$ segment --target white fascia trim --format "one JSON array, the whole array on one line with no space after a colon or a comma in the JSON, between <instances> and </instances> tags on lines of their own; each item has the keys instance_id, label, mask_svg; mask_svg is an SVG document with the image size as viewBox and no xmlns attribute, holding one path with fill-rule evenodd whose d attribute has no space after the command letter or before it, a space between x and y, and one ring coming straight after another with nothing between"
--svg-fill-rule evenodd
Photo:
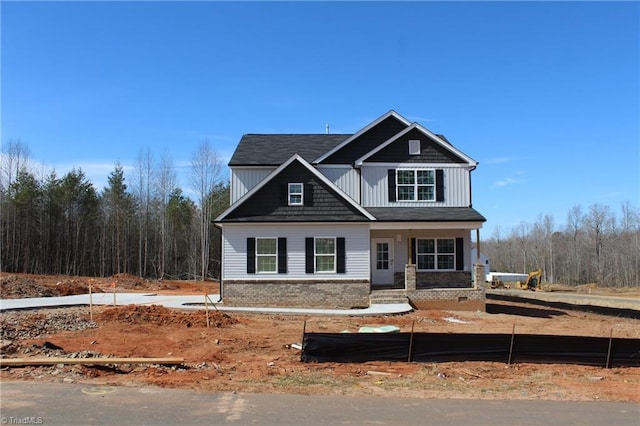
<instances>
[{"instance_id":1,"label":"white fascia trim","mask_svg":"<svg viewBox=\"0 0 640 426\"><path fill-rule=\"evenodd\" d=\"M304 166L308 169L319 179L337 192L341 197L369 219L375 222L376 218L372 215L365 209L331 181L318 170L306 161L301 157L296 154L294 154Z\"/></svg>"},{"instance_id":2,"label":"white fascia trim","mask_svg":"<svg viewBox=\"0 0 640 426\"><path fill-rule=\"evenodd\" d=\"M454 229L467 229L469 230L482 228L483 222L374 222L370 224L370 230L405 230L409 229L414 230L431 230Z\"/></svg>"},{"instance_id":3,"label":"white fascia trim","mask_svg":"<svg viewBox=\"0 0 640 426\"><path fill-rule=\"evenodd\" d=\"M423 126L415 122L417 130L418 129L430 137L438 143L444 148L464 159L469 165L473 167L477 166L478 162L473 159L456 148L451 144L446 142L435 134Z\"/></svg>"},{"instance_id":4,"label":"white fascia trim","mask_svg":"<svg viewBox=\"0 0 640 426\"><path fill-rule=\"evenodd\" d=\"M268 175L264 179L254 186L251 190L246 193L233 204L222 213L214 220L215 222L219 221L223 219L240 205L242 204L250 197L267 183L276 175L283 169L293 162L297 158L303 159L297 155L299 154L294 154L293 156L276 168Z\"/></svg>"},{"instance_id":5,"label":"white fascia trim","mask_svg":"<svg viewBox=\"0 0 640 426\"><path fill-rule=\"evenodd\" d=\"M284 169L289 166L292 162L297 160L311 172L320 180L325 183L337 192L342 198L353 206L370 220L374 221L377 219L361 206L358 204L311 165L300 156L298 154L294 154L286 161L274 170L266 177L221 214L213 221L217 222L222 220L230 213L243 203L271 180Z\"/></svg>"},{"instance_id":6,"label":"white fascia trim","mask_svg":"<svg viewBox=\"0 0 640 426\"><path fill-rule=\"evenodd\" d=\"M261 230L265 229L266 224L270 230L275 227L299 228L304 229L320 227L331 227L332 230L339 229L349 229L360 228L369 229L370 222L361 222L237 222L219 223L217 226L226 228L227 230L231 230L239 228L246 229L250 228L261 229Z\"/></svg>"},{"instance_id":7,"label":"white fascia trim","mask_svg":"<svg viewBox=\"0 0 640 426\"><path fill-rule=\"evenodd\" d=\"M412 123L410 127L395 135L374 149L355 161L355 166L362 166L364 161L368 158L389 145L394 142L399 138L407 133L411 130L416 129L418 130L433 140L439 145L463 159L468 163L464 167L476 167L478 163L474 160L456 148L451 144L446 142L436 135L418 123Z\"/></svg>"},{"instance_id":8,"label":"white fascia trim","mask_svg":"<svg viewBox=\"0 0 640 426\"><path fill-rule=\"evenodd\" d=\"M391 110L366 126L350 137L346 140L329 151L313 161L314 165L319 163L348 144L355 139L367 131L379 124L379 123L392 116L409 126L411 122L393 110Z\"/></svg>"},{"instance_id":9,"label":"white fascia trim","mask_svg":"<svg viewBox=\"0 0 640 426\"><path fill-rule=\"evenodd\" d=\"M410 131L418 127L415 122L408 127L404 130L398 133L375 148L367 153L363 156L355 161L355 166L361 166L365 160L376 153L389 145L399 138L403 136Z\"/></svg>"},{"instance_id":10,"label":"white fascia trim","mask_svg":"<svg viewBox=\"0 0 640 426\"><path fill-rule=\"evenodd\" d=\"M318 164L317 167L319 169L352 169L354 168L347 164Z\"/></svg>"},{"instance_id":11,"label":"white fascia trim","mask_svg":"<svg viewBox=\"0 0 640 426\"><path fill-rule=\"evenodd\" d=\"M412 169L437 168L444 169L455 168L470 169L469 165L465 163L395 163L369 162L359 167L362 169L369 167L388 167L395 168Z\"/></svg>"}]
</instances>

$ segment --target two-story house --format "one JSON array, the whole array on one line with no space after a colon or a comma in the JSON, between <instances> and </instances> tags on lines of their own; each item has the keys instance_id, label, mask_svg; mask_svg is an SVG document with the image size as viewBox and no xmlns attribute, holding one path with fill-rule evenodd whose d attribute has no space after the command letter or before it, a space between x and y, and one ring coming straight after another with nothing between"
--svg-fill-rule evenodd
<instances>
[{"instance_id":1,"label":"two-story house","mask_svg":"<svg viewBox=\"0 0 640 426\"><path fill-rule=\"evenodd\" d=\"M435 134L417 123L412 123L394 111L390 111L354 134L247 134L243 136L229 163L231 174L231 206L214 221L222 230L222 265L221 288L223 304L240 306L366 307L373 301L397 296L419 308L450 306L465 309L484 309L484 291L474 287L474 261L471 257L471 231L478 232L486 218L472 208L471 173L478 163L453 146L444 136Z\"/></svg>"}]
</instances>

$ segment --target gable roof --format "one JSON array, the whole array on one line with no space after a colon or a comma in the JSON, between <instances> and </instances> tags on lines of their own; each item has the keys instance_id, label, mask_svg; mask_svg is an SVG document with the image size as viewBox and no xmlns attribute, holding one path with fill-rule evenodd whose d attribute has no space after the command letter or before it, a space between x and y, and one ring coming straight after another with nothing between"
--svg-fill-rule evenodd
<instances>
[{"instance_id":1,"label":"gable roof","mask_svg":"<svg viewBox=\"0 0 640 426\"><path fill-rule=\"evenodd\" d=\"M301 156L297 154L294 154L273 171L264 179L256 185L215 219L214 222L220 222L224 220L233 212L238 209L270 182L289 167L292 163L297 162L305 168L311 175L325 186L341 200L344 205L348 205L351 209L367 220L375 220L375 217L335 185ZM257 218L253 218L254 221L271 221L276 220L291 221L293 217L287 216L277 218L273 216L263 215ZM327 221L340 220L340 218L329 215L325 215L321 217L319 216L314 220L323 220ZM310 221L308 217L298 217L297 220Z\"/></svg>"},{"instance_id":2,"label":"gable roof","mask_svg":"<svg viewBox=\"0 0 640 426\"><path fill-rule=\"evenodd\" d=\"M393 110L391 110L380 117L337 145L317 158L312 162L316 164L320 163L339 151L361 136L387 120L392 118L407 126L408 126L412 123Z\"/></svg>"},{"instance_id":3,"label":"gable roof","mask_svg":"<svg viewBox=\"0 0 640 426\"><path fill-rule=\"evenodd\" d=\"M243 166L270 165L279 166L296 153L309 162L333 148L351 136L351 134L244 134L229 162L229 166Z\"/></svg>"},{"instance_id":4,"label":"gable roof","mask_svg":"<svg viewBox=\"0 0 640 426\"><path fill-rule=\"evenodd\" d=\"M418 123L412 123L409 127L398 133L383 143L379 145L355 161L356 166L362 165L365 160L394 142L406 134L415 129L419 131L439 145L453 154L459 157L472 166L477 166L477 162L453 146L450 142L439 135L433 133Z\"/></svg>"}]
</instances>

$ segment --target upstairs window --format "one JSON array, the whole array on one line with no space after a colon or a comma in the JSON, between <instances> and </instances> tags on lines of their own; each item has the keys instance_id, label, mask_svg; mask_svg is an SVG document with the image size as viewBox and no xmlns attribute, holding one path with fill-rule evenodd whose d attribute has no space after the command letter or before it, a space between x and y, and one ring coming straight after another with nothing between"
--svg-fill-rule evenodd
<instances>
[{"instance_id":1,"label":"upstairs window","mask_svg":"<svg viewBox=\"0 0 640 426\"><path fill-rule=\"evenodd\" d=\"M288 183L288 206L300 206L304 204L303 195L303 191L304 185L301 183Z\"/></svg>"},{"instance_id":2,"label":"upstairs window","mask_svg":"<svg viewBox=\"0 0 640 426\"><path fill-rule=\"evenodd\" d=\"M396 169L396 179L397 201L436 201L436 187L435 170L429 169Z\"/></svg>"}]
</instances>

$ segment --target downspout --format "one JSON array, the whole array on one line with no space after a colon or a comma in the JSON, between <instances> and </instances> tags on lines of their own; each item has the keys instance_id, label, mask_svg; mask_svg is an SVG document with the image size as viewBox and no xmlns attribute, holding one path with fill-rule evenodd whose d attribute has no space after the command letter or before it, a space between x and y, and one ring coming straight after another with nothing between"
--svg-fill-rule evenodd
<instances>
[{"instance_id":1,"label":"downspout","mask_svg":"<svg viewBox=\"0 0 640 426\"><path fill-rule=\"evenodd\" d=\"M476 165L470 167L469 170L469 207L471 208L473 204L472 201L472 191L471 172L474 171L477 167L478 162Z\"/></svg>"},{"instance_id":2,"label":"downspout","mask_svg":"<svg viewBox=\"0 0 640 426\"><path fill-rule=\"evenodd\" d=\"M218 303L223 301L223 264L224 255L223 232L223 227L220 223L213 222L213 225L221 231L220 234L220 274L219 283L220 293Z\"/></svg>"}]
</instances>

